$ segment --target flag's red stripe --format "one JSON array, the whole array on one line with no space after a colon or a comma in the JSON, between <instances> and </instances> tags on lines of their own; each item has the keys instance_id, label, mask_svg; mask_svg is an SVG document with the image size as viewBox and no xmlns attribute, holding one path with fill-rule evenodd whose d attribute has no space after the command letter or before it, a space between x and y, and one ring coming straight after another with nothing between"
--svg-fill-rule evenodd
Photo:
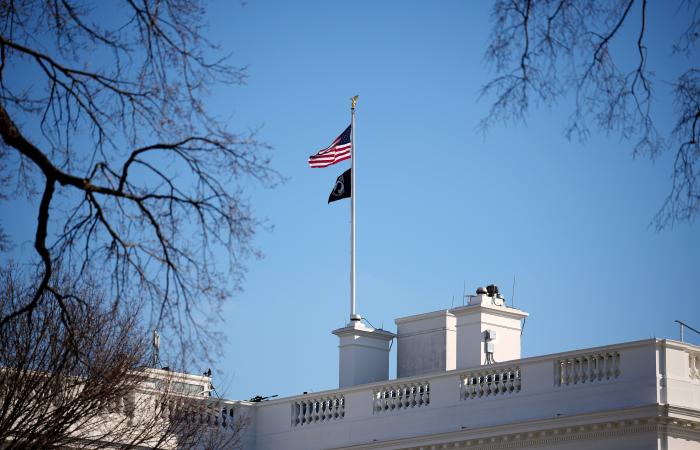
<instances>
[{"instance_id":1,"label":"flag's red stripe","mask_svg":"<svg viewBox=\"0 0 700 450\"><path fill-rule=\"evenodd\" d=\"M335 158L339 156L343 156L348 155L350 154L350 150L345 150L343 151L335 152L331 154L317 155L316 155L309 157L309 160L327 160Z\"/></svg>"},{"instance_id":2,"label":"flag's red stripe","mask_svg":"<svg viewBox=\"0 0 700 450\"><path fill-rule=\"evenodd\" d=\"M312 160L308 161L310 165L311 164L332 164L335 162L343 160L348 159L352 156L348 155L339 155L338 157L330 159L318 160Z\"/></svg>"},{"instance_id":3,"label":"flag's red stripe","mask_svg":"<svg viewBox=\"0 0 700 450\"><path fill-rule=\"evenodd\" d=\"M311 157L322 156L340 151L349 151L351 146L349 145L347 146L339 146L335 148L323 151L311 156Z\"/></svg>"},{"instance_id":4,"label":"flag's red stripe","mask_svg":"<svg viewBox=\"0 0 700 450\"><path fill-rule=\"evenodd\" d=\"M349 154L340 154L332 158L312 159L309 160L310 163L322 163L336 161L342 158L346 159L351 157L351 155Z\"/></svg>"},{"instance_id":5,"label":"flag's red stripe","mask_svg":"<svg viewBox=\"0 0 700 450\"><path fill-rule=\"evenodd\" d=\"M351 144L347 144L339 145L335 147L331 148L327 148L316 153L317 154L310 156L313 157L325 155L332 152L351 148Z\"/></svg>"},{"instance_id":6,"label":"flag's red stripe","mask_svg":"<svg viewBox=\"0 0 700 450\"><path fill-rule=\"evenodd\" d=\"M332 154L326 154L321 156L317 155L316 155L309 157L309 160L327 160L332 159L338 156L342 156L349 155L351 151L347 150L344 150L346 151L342 151L336 152Z\"/></svg>"},{"instance_id":7,"label":"flag's red stripe","mask_svg":"<svg viewBox=\"0 0 700 450\"><path fill-rule=\"evenodd\" d=\"M309 164L311 168L320 168L329 166L341 161L349 159L352 156L349 154L336 158L332 160L324 161L313 161L309 160Z\"/></svg>"}]
</instances>

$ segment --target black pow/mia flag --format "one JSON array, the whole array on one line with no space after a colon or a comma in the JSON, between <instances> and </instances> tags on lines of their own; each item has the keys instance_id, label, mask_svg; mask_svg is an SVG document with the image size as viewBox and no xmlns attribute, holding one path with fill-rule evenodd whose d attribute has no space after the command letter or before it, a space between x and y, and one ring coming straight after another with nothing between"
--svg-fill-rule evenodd
<instances>
[{"instance_id":1,"label":"black pow/mia flag","mask_svg":"<svg viewBox=\"0 0 700 450\"><path fill-rule=\"evenodd\" d=\"M351 197L351 169L348 169L342 174L337 178L335 185L332 191L329 196L328 203L345 198Z\"/></svg>"}]
</instances>

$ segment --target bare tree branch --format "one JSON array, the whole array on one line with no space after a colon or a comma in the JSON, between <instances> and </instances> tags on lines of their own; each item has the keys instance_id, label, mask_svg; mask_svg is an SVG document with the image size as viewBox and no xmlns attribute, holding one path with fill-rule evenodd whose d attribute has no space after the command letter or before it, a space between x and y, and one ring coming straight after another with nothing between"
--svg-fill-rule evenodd
<instances>
[{"instance_id":1,"label":"bare tree branch","mask_svg":"<svg viewBox=\"0 0 700 450\"><path fill-rule=\"evenodd\" d=\"M565 136L585 140L590 134L588 122L592 120L598 128L608 133L613 132L630 141L633 155L642 154L654 158L662 151L676 145L676 167L674 171L672 192L654 220L658 228L681 221L692 221L700 212L700 206L692 201L695 197L696 176L689 167L696 167L699 156L687 150L693 133L684 120L665 139L658 130L652 108L654 102L653 77L647 65L648 60L646 40L649 17L647 0L624 0L605 2L593 0L498 0L492 8L493 28L489 45L485 53L486 61L493 64L496 76L482 87L481 96L492 99L492 106L479 125L483 131L502 121L524 121L531 105L530 99L533 94L538 104L550 106L571 93L567 86L574 86L574 108L565 129ZM700 1L687 0L678 8L684 10L688 25L673 45L674 52L689 57L693 56L700 29ZM689 76L682 74L675 83L677 103L683 105L679 110L680 118L686 118L694 114L693 108L678 98L689 94ZM630 67L613 57L610 47L615 40L617 45L634 47L637 55L637 64ZM638 27L635 41L630 40L622 30L626 27Z\"/></svg>"},{"instance_id":2,"label":"bare tree branch","mask_svg":"<svg viewBox=\"0 0 700 450\"><path fill-rule=\"evenodd\" d=\"M116 306L130 297L142 301L142 315L181 343L179 349L205 348L215 332L198 324L216 318L222 301L241 288L247 258L256 254L251 241L258 224L241 189L251 180L270 187L282 179L269 165L268 146L258 140L256 130L238 134L206 111L205 100L213 87L241 84L246 77L243 69L229 65L227 58L201 34L203 9L199 2L172 0L129 0L110 13L110 21L98 20L106 5L80 0L25 1L0 4L0 132L3 154L7 172L22 172L13 188L31 198L41 198L37 216L35 247L41 281L31 301L0 316L0 327L38 308L45 292L53 293L56 301L65 302L66 320L70 321L70 304L80 300L50 283L54 268L105 279ZM33 193L33 185L44 186L42 193Z\"/></svg>"}]
</instances>

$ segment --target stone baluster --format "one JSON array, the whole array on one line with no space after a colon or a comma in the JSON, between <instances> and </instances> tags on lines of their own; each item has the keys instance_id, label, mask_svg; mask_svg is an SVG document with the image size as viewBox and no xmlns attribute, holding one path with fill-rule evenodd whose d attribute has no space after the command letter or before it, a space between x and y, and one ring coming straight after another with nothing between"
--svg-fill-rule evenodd
<instances>
[{"instance_id":1,"label":"stone baluster","mask_svg":"<svg viewBox=\"0 0 700 450\"><path fill-rule=\"evenodd\" d=\"M508 388L507 393L511 393L515 391L515 380L516 376L515 373L515 369L509 368L508 375Z\"/></svg>"},{"instance_id":2,"label":"stone baluster","mask_svg":"<svg viewBox=\"0 0 700 450\"><path fill-rule=\"evenodd\" d=\"M609 353L603 353L603 359L605 366L605 379L608 380L612 377L612 355Z\"/></svg>"},{"instance_id":3,"label":"stone baluster","mask_svg":"<svg viewBox=\"0 0 700 450\"><path fill-rule=\"evenodd\" d=\"M310 423L310 406L308 402L309 401L303 401L302 404L302 414L303 412L302 419L302 424L306 424Z\"/></svg>"},{"instance_id":4,"label":"stone baluster","mask_svg":"<svg viewBox=\"0 0 700 450\"><path fill-rule=\"evenodd\" d=\"M555 363L555 383L557 386L561 386L565 384L564 374L565 370L565 365L563 361L559 359L559 361Z\"/></svg>"},{"instance_id":5,"label":"stone baluster","mask_svg":"<svg viewBox=\"0 0 700 450\"><path fill-rule=\"evenodd\" d=\"M561 384L565 386L570 383L569 382L569 378L568 380L569 372L569 362L566 358L561 361Z\"/></svg>"},{"instance_id":6,"label":"stone baluster","mask_svg":"<svg viewBox=\"0 0 700 450\"><path fill-rule=\"evenodd\" d=\"M564 385L568 385L569 383L569 377L568 379L569 373L569 360L563 360L562 363L563 374L562 379L562 384Z\"/></svg>"},{"instance_id":7,"label":"stone baluster","mask_svg":"<svg viewBox=\"0 0 700 450\"><path fill-rule=\"evenodd\" d=\"M596 379L599 381L605 378L605 357L599 353L596 353L596 354L592 356L595 358L596 366Z\"/></svg>"}]
</instances>

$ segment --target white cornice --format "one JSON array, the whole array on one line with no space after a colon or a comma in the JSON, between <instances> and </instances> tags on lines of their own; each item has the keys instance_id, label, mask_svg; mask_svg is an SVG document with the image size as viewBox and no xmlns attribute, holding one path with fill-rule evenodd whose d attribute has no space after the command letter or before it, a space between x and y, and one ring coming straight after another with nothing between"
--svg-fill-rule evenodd
<instances>
[{"instance_id":1,"label":"white cornice","mask_svg":"<svg viewBox=\"0 0 700 450\"><path fill-rule=\"evenodd\" d=\"M448 311L457 317L467 315L478 314L480 313L491 314L502 317L517 319L522 319L529 316L529 313L523 311L518 309L505 306L474 305L473 305L467 305L454 308Z\"/></svg>"},{"instance_id":2,"label":"white cornice","mask_svg":"<svg viewBox=\"0 0 700 450\"><path fill-rule=\"evenodd\" d=\"M351 335L357 335L375 339L385 340L387 341L393 339L396 335L393 333L386 330L380 329L375 329L362 326L347 326L332 331L332 333L339 337Z\"/></svg>"},{"instance_id":3,"label":"white cornice","mask_svg":"<svg viewBox=\"0 0 700 450\"><path fill-rule=\"evenodd\" d=\"M428 448L478 448L482 450L494 450L555 445L564 441L595 439L607 437L627 435L644 432L656 432L686 439L700 441L700 421L682 419L668 416L669 412L686 409L653 404L641 407L543 420L523 422L505 425L475 429L466 429L454 432L386 441L339 447L333 450L371 450L375 449L398 450L420 450Z\"/></svg>"},{"instance_id":4,"label":"white cornice","mask_svg":"<svg viewBox=\"0 0 700 450\"><path fill-rule=\"evenodd\" d=\"M404 324L412 322L426 319L433 318L447 317L454 316L449 310L440 310L436 311L420 314L402 317L395 319L395 325Z\"/></svg>"}]
</instances>

